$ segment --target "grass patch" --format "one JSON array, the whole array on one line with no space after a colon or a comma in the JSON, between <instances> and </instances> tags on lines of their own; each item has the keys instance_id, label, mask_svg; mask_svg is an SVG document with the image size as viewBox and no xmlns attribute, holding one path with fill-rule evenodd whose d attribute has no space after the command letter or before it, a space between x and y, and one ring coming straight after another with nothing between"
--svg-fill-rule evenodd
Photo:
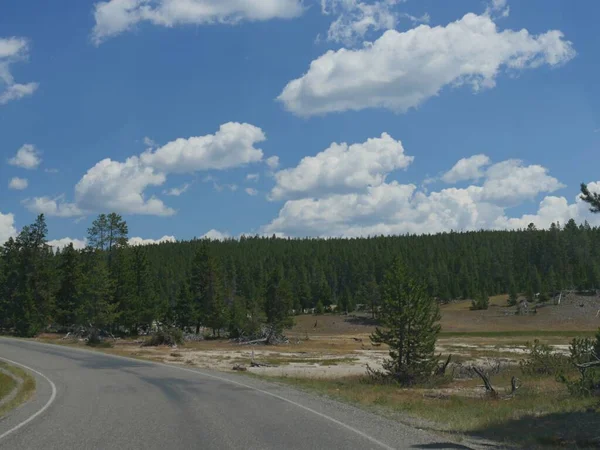
<instances>
[{"instance_id":1,"label":"grass patch","mask_svg":"<svg viewBox=\"0 0 600 450\"><path fill-rule=\"evenodd\" d=\"M9 411L30 399L35 390L35 379L25 371L17 367L11 366L0 361L0 368L10 372L19 378L23 380L15 397L8 402L0 406L0 417L2 417ZM0 399L6 397L12 391L12 387L4 393L4 383L0 382ZM0 373L0 377L4 376L12 381L15 385L17 383L9 377Z\"/></svg>"},{"instance_id":2,"label":"grass patch","mask_svg":"<svg viewBox=\"0 0 600 450\"><path fill-rule=\"evenodd\" d=\"M320 359L318 357L312 358L290 357L287 358L283 355L274 357L272 356L257 358L255 361L275 366L279 366L293 364L310 364L312 365L316 364L322 366L333 366L346 363L356 362L359 358L342 358Z\"/></svg>"},{"instance_id":3,"label":"grass patch","mask_svg":"<svg viewBox=\"0 0 600 450\"><path fill-rule=\"evenodd\" d=\"M593 337L598 331L575 331L553 330L516 330L514 331L499 331L477 332L446 332L442 331L439 335L441 338L446 337L496 337L566 337L570 338L577 337Z\"/></svg>"},{"instance_id":4,"label":"grass patch","mask_svg":"<svg viewBox=\"0 0 600 450\"><path fill-rule=\"evenodd\" d=\"M0 401L10 394L17 385L16 381L11 377L0 371ZM0 367L5 368L1 364Z\"/></svg>"},{"instance_id":5,"label":"grass patch","mask_svg":"<svg viewBox=\"0 0 600 450\"><path fill-rule=\"evenodd\" d=\"M591 398L580 398L569 396L565 386L550 378L521 377L524 386L509 400L493 400L479 394L482 390L476 380L471 383L451 383L444 385L445 389L429 389L422 386L406 390L396 385L376 385L363 376L333 380L284 377L277 377L276 380L362 407L395 419L412 423L423 420L428 424L420 426L508 443L515 443L534 448L552 442L555 446L569 448L582 448L597 437L597 431L600 426L600 418L598 400ZM509 387L511 373L492 378L492 384L500 389ZM457 394L458 389L471 391L471 396Z\"/></svg>"}]
</instances>

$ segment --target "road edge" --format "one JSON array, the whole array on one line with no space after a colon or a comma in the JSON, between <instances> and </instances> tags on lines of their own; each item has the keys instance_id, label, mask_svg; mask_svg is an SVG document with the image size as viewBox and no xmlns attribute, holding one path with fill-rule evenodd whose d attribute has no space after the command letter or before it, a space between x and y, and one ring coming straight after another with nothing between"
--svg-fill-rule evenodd
<instances>
[{"instance_id":1,"label":"road edge","mask_svg":"<svg viewBox=\"0 0 600 450\"><path fill-rule=\"evenodd\" d=\"M49 383L52 391L51 395L49 399L43 407L23 421L13 427L0 435L0 440L4 439L10 435L28 424L34 420L48 409L56 399L57 391L56 385L44 374L21 363L14 361L8 359L0 356L0 360L1 360L9 364L15 365L23 368L39 376Z\"/></svg>"}]
</instances>

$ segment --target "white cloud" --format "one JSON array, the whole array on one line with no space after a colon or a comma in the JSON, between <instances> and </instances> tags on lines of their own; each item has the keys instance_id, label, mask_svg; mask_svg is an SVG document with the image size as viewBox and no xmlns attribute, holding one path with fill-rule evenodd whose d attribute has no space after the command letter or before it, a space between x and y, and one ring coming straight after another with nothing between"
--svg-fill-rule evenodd
<instances>
[{"instance_id":1,"label":"white cloud","mask_svg":"<svg viewBox=\"0 0 600 450\"><path fill-rule=\"evenodd\" d=\"M470 157L461 159L447 172L440 178L447 183L456 183L460 181L477 180L484 176L483 168L491 163L491 161L489 157L483 154L479 154Z\"/></svg>"},{"instance_id":2,"label":"white cloud","mask_svg":"<svg viewBox=\"0 0 600 450\"><path fill-rule=\"evenodd\" d=\"M66 237L65 238L53 240L48 241L48 245L49 245L55 249L62 249L68 246L68 245L73 244L74 249L79 250L86 248L88 242L87 239L77 239Z\"/></svg>"},{"instance_id":3,"label":"white cloud","mask_svg":"<svg viewBox=\"0 0 600 450\"><path fill-rule=\"evenodd\" d=\"M182 186L173 188L164 191L162 192L166 195L173 196L179 196L186 192L189 188L191 185L191 183L187 183L183 185Z\"/></svg>"},{"instance_id":4,"label":"white cloud","mask_svg":"<svg viewBox=\"0 0 600 450\"><path fill-rule=\"evenodd\" d=\"M196 25L220 23L225 24L235 24L242 21L263 21L273 19L286 19L296 17L303 13L302 0L110 0L96 3L94 12L95 22L92 38L97 45L108 38L129 30L139 23L146 22L156 25L167 27L172 27L180 25Z\"/></svg>"},{"instance_id":5,"label":"white cloud","mask_svg":"<svg viewBox=\"0 0 600 450\"><path fill-rule=\"evenodd\" d=\"M600 226L600 215L591 213L588 204L582 201L579 195L577 195L574 203L569 203L565 197L546 196L540 203L538 210L536 214L526 214L517 218L508 218L504 216L497 219L494 224L494 228L519 229L517 228L525 229L531 222L538 228L549 228L552 223L559 223L563 225L572 219L579 223L586 221L595 226ZM593 192L600 193L600 181L588 183L588 188Z\"/></svg>"},{"instance_id":6,"label":"white cloud","mask_svg":"<svg viewBox=\"0 0 600 450\"><path fill-rule=\"evenodd\" d=\"M4 105L13 100L17 100L26 96L32 95L37 89L39 85L33 82L24 84L17 83L14 78L10 70L10 66L17 61L27 60L29 51L28 40L16 37L0 38L0 105Z\"/></svg>"},{"instance_id":7,"label":"white cloud","mask_svg":"<svg viewBox=\"0 0 600 450\"><path fill-rule=\"evenodd\" d=\"M222 192L226 189L232 192L234 192L238 190L238 186L235 184L224 184L222 185L213 180L213 185L214 189L218 192Z\"/></svg>"},{"instance_id":8,"label":"white cloud","mask_svg":"<svg viewBox=\"0 0 600 450\"><path fill-rule=\"evenodd\" d=\"M246 188L245 191L248 195L252 196L256 196L258 193L257 189L251 188Z\"/></svg>"},{"instance_id":9,"label":"white cloud","mask_svg":"<svg viewBox=\"0 0 600 450\"><path fill-rule=\"evenodd\" d=\"M479 195L481 200L495 203L507 206L517 205L524 200L531 200L540 193L545 192L553 192L565 186L555 178L549 175L547 169L539 165L534 165L524 166L521 160L508 160L490 166L486 172L484 184L475 196Z\"/></svg>"},{"instance_id":10,"label":"white cloud","mask_svg":"<svg viewBox=\"0 0 600 450\"><path fill-rule=\"evenodd\" d=\"M267 157L266 162L267 166L272 170L276 170L279 166L280 162L279 161L279 157L277 156L272 156L268 158Z\"/></svg>"},{"instance_id":11,"label":"white cloud","mask_svg":"<svg viewBox=\"0 0 600 450\"><path fill-rule=\"evenodd\" d=\"M14 215L9 213L8 214L4 214L0 212L0 246L4 243L11 237L16 237L17 233L14 220ZM0 47L0 52L2 51Z\"/></svg>"},{"instance_id":12,"label":"white cloud","mask_svg":"<svg viewBox=\"0 0 600 450\"><path fill-rule=\"evenodd\" d=\"M132 246L155 245L155 244L168 243L176 242L176 238L173 236L164 236L158 240L150 239L144 239L140 237L133 237L129 239L128 243Z\"/></svg>"},{"instance_id":13,"label":"white cloud","mask_svg":"<svg viewBox=\"0 0 600 450\"><path fill-rule=\"evenodd\" d=\"M9 159L8 162L11 165L26 169L36 169L40 165L42 161L40 152L33 145L29 144L25 144L19 149L14 157Z\"/></svg>"},{"instance_id":14,"label":"white cloud","mask_svg":"<svg viewBox=\"0 0 600 450\"><path fill-rule=\"evenodd\" d=\"M28 186L28 180L23 178L15 177L13 177L10 181L8 187L13 190L23 190L27 188Z\"/></svg>"},{"instance_id":15,"label":"white cloud","mask_svg":"<svg viewBox=\"0 0 600 450\"><path fill-rule=\"evenodd\" d=\"M148 137L144 137L143 141L144 145L145 145L150 148L154 148L158 146L157 145L156 142L152 139Z\"/></svg>"},{"instance_id":16,"label":"white cloud","mask_svg":"<svg viewBox=\"0 0 600 450\"><path fill-rule=\"evenodd\" d=\"M509 160L493 164L483 154L479 161L490 165L488 169L480 173L472 170L458 170L453 173L458 179L482 179L481 184L474 184L464 188L449 188L429 193L425 190L420 190L413 184L401 184L396 181L385 182L386 171L382 171L381 183L369 185L366 189L357 185L350 191L341 193L326 189L320 192L318 188L308 191L303 198L288 200L281 209L278 216L261 230L264 234L277 233L294 236L359 236L383 234L421 233L435 233L453 230L476 230L484 228L513 228L530 219L506 219L506 209L534 199L540 194L553 192L563 187L559 181L549 175L547 169L538 165L525 165L519 160ZM560 215L554 209L551 214L544 209L540 214L540 223L550 217L564 218L567 214L563 211ZM546 197L546 203L552 203L553 197ZM476 164L478 171L483 164Z\"/></svg>"},{"instance_id":17,"label":"white cloud","mask_svg":"<svg viewBox=\"0 0 600 450\"><path fill-rule=\"evenodd\" d=\"M120 213L140 214L166 216L172 215L176 212L167 206L159 199L153 196L146 198L144 192L148 187L163 185L167 177L162 173L158 173L151 167L144 166L138 157L129 157L125 162L113 161L109 159L102 160L89 170L78 183L75 188L75 195L76 203L81 209L89 211L112 211Z\"/></svg>"},{"instance_id":18,"label":"white cloud","mask_svg":"<svg viewBox=\"0 0 600 450\"><path fill-rule=\"evenodd\" d=\"M27 209L32 212L38 214L44 214L48 216L65 217L71 217L80 216L86 214L78 206L72 203L64 202L63 195L56 198L42 197L38 197L31 199L27 199L22 202Z\"/></svg>"},{"instance_id":19,"label":"white cloud","mask_svg":"<svg viewBox=\"0 0 600 450\"><path fill-rule=\"evenodd\" d=\"M214 229L212 229L200 237L203 239L216 240L222 241L231 238L231 235L229 233L225 232L224 233Z\"/></svg>"},{"instance_id":20,"label":"white cloud","mask_svg":"<svg viewBox=\"0 0 600 450\"><path fill-rule=\"evenodd\" d=\"M379 185L383 183L387 174L397 169L404 169L415 159L410 156L406 156L401 142L393 139L389 134L383 133L380 138L372 138L363 143L349 145L345 143L340 144L334 143L327 149L313 157L309 156L302 159L296 167L279 171L275 174L276 186L272 189L270 197L275 200L297 197L304 197L329 193L342 193Z\"/></svg>"},{"instance_id":21,"label":"white cloud","mask_svg":"<svg viewBox=\"0 0 600 450\"><path fill-rule=\"evenodd\" d=\"M507 4L507 0L491 0L489 4L486 9L485 14L494 18L505 18L509 16L510 12L510 8Z\"/></svg>"},{"instance_id":22,"label":"white cloud","mask_svg":"<svg viewBox=\"0 0 600 450\"><path fill-rule=\"evenodd\" d=\"M248 181L257 182L260 178L260 174L256 173L251 173L246 175L246 180Z\"/></svg>"},{"instance_id":23,"label":"white cloud","mask_svg":"<svg viewBox=\"0 0 600 450\"><path fill-rule=\"evenodd\" d=\"M243 166L247 164L262 161L263 151L254 146L267 139L264 132L259 128L249 124L234 123L230 122L221 126L218 132L213 135L209 135L185 139L181 138L171 142L153 151L144 152L140 157L144 164L166 173L187 173L205 170L216 169L220 170Z\"/></svg>"},{"instance_id":24,"label":"white cloud","mask_svg":"<svg viewBox=\"0 0 600 450\"><path fill-rule=\"evenodd\" d=\"M336 20L331 24L327 36L327 40L335 42L340 42L350 46L362 38L369 32L392 29L396 27L399 17L399 13L393 8L404 0L382 0L371 3L359 0L322 0L322 11L326 14L339 14Z\"/></svg>"},{"instance_id":25,"label":"white cloud","mask_svg":"<svg viewBox=\"0 0 600 450\"><path fill-rule=\"evenodd\" d=\"M169 174L215 169L225 169L237 167L262 160L263 153L253 145L266 139L261 129L249 124L228 123L221 126L219 131L213 135L175 140L155 150L148 150L139 156L133 156L122 162L105 159L99 162L86 173L76 185L74 203L63 202L61 198L54 200L44 197L28 200L25 205L33 211L66 217L96 212L113 211L124 214L139 214L165 216L173 215L176 211L164 204L162 200L153 195L148 196L145 192L148 188L164 185ZM187 186L166 191L166 195L175 195L183 193ZM238 187L234 184L220 186L215 182L215 189L220 190L225 188L235 191Z\"/></svg>"},{"instance_id":26,"label":"white cloud","mask_svg":"<svg viewBox=\"0 0 600 450\"><path fill-rule=\"evenodd\" d=\"M329 51L312 62L307 72L303 76L288 83L278 98L288 110L298 115L305 116L341 111L371 108L386 108L396 112L405 112L418 106L447 86L469 85L475 91L493 87L501 70L514 72L536 68L543 65L556 66L573 58L576 54L571 42L565 40L561 31L554 30L535 36L524 29L519 31L507 30L500 31L489 16L469 13L461 19L446 26L433 27L422 25L405 32L388 30L376 41L356 50L342 49L335 51Z\"/></svg>"}]
</instances>

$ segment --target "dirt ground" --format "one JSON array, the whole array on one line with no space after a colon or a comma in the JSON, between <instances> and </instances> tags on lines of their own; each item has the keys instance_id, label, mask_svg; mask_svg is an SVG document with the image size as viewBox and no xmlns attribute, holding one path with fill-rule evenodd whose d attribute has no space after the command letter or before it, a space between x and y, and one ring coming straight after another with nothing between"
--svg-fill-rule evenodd
<instances>
[{"instance_id":1,"label":"dirt ground","mask_svg":"<svg viewBox=\"0 0 600 450\"><path fill-rule=\"evenodd\" d=\"M388 355L385 346L374 346L368 337L376 329L376 323L367 313L351 315L304 315L295 317L295 326L286 333L290 343L275 346L245 345L227 341L206 341L187 343L179 348L159 347L141 347L141 340L117 340L108 352L172 363L230 372L235 365L242 365L249 372L259 375L283 377L327 379L340 378L365 374L367 364L377 370ZM600 297L571 298L562 301L560 306L552 304L540 307L535 315L515 316L513 308L507 307L506 296L492 297L490 308L484 311L471 311L469 301L456 302L442 306L442 334L438 340L437 351L443 358L452 353L453 362L465 364L475 362L480 365L497 364L516 365L526 352L526 342L538 338L563 353L568 353L568 341L584 332L590 333L600 328L600 318L597 313L600 308ZM59 341L61 337L46 335L41 340ZM259 363L264 367L251 367L251 361Z\"/></svg>"}]
</instances>

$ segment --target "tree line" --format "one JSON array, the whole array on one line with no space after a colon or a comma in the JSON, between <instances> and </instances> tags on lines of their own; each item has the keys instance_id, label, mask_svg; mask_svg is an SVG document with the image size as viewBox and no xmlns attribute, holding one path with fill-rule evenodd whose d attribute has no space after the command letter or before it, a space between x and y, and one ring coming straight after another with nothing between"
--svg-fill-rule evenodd
<instances>
[{"instance_id":1,"label":"tree line","mask_svg":"<svg viewBox=\"0 0 600 450\"><path fill-rule=\"evenodd\" d=\"M386 273L396 258L402 259L408 277L421 281L428 296L442 302L454 299L474 299L502 293L538 293L544 298L564 288L587 290L600 288L600 229L585 223L554 224L547 230L538 230L532 224L525 230L503 231L452 232L433 235L382 236L350 239L284 239L273 237L242 237L238 240L212 241L203 239L147 246L128 246L128 225L117 213L99 215L88 231L88 247L78 251L71 245L58 250L48 246L46 222L43 215L0 247L0 330L28 337L49 328L58 329L89 325L121 333L133 333L150 328L153 323L168 324L198 332L202 328L216 334L237 335L251 333L266 323L278 330L290 325L290 315L304 311L320 311L335 304L338 311L351 311L360 308L376 313L381 307L382 292Z\"/></svg>"}]
</instances>

